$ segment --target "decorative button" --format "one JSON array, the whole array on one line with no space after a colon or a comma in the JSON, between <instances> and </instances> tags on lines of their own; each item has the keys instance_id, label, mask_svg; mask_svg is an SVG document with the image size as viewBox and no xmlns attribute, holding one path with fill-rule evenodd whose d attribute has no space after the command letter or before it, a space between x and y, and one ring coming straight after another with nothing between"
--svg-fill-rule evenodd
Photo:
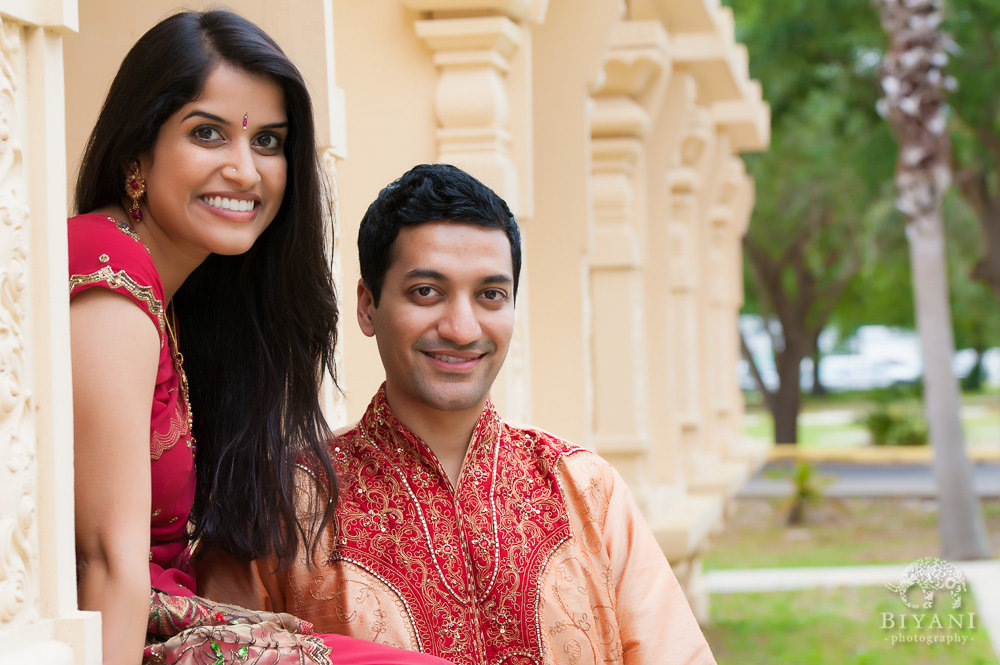
<instances>
[{"instance_id":1,"label":"decorative button","mask_svg":"<svg viewBox=\"0 0 1000 665\"><path fill-rule=\"evenodd\" d=\"M429 487L431 476L427 471L421 471L413 475L413 479L415 483L425 488Z\"/></svg>"}]
</instances>

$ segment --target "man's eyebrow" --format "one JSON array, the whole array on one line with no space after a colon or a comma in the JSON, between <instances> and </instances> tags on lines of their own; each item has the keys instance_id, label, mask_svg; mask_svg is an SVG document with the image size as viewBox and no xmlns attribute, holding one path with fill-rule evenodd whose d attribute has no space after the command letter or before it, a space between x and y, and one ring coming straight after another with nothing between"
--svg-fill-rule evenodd
<instances>
[{"instance_id":1,"label":"man's eyebrow","mask_svg":"<svg viewBox=\"0 0 1000 665\"><path fill-rule=\"evenodd\" d=\"M202 117L222 125L233 124L239 124L237 123L229 123L221 117L207 112L195 109L182 118L182 122L194 117ZM284 128L288 126L288 121L283 121L260 126L265 129L273 129Z\"/></svg>"},{"instance_id":2,"label":"man's eyebrow","mask_svg":"<svg viewBox=\"0 0 1000 665\"><path fill-rule=\"evenodd\" d=\"M447 281L447 278L441 273L434 270L417 268L411 270L404 275L405 278L418 278L429 279L439 281Z\"/></svg>"},{"instance_id":3,"label":"man's eyebrow","mask_svg":"<svg viewBox=\"0 0 1000 665\"><path fill-rule=\"evenodd\" d=\"M435 270L420 268L416 268L407 272L404 276L407 279L428 279L443 282L448 282L449 280L445 275ZM484 284L513 284L513 279L509 274L501 273L496 273L483 278L479 281Z\"/></svg>"}]
</instances>

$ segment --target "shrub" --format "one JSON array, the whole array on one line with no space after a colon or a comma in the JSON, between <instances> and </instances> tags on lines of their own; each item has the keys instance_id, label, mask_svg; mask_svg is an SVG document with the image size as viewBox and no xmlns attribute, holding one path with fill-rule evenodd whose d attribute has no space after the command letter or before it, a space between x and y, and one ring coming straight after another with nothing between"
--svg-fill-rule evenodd
<instances>
[{"instance_id":1,"label":"shrub","mask_svg":"<svg viewBox=\"0 0 1000 665\"><path fill-rule=\"evenodd\" d=\"M917 408L883 402L879 402L864 418L863 423L869 432L872 444L882 446L886 445L909 446L926 445L928 438L927 425L922 415Z\"/></svg>"}]
</instances>

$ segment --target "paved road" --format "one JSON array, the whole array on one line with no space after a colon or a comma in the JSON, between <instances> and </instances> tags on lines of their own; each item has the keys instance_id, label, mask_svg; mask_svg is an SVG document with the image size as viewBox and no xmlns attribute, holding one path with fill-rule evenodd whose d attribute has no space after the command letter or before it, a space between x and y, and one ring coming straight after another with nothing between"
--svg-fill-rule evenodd
<instances>
[{"instance_id":1,"label":"paved road","mask_svg":"<svg viewBox=\"0 0 1000 665\"><path fill-rule=\"evenodd\" d=\"M830 496L848 497L875 496L936 496L936 491L932 468L926 464L863 464L832 462L820 462L816 464L819 475L830 479L823 492ZM741 490L740 497L760 497L785 496L791 492L791 484L789 480L774 475L782 469L790 469L792 465L788 462L770 462ZM973 471L973 486L980 497L1000 497L1000 463L984 463L975 464Z\"/></svg>"}]
</instances>

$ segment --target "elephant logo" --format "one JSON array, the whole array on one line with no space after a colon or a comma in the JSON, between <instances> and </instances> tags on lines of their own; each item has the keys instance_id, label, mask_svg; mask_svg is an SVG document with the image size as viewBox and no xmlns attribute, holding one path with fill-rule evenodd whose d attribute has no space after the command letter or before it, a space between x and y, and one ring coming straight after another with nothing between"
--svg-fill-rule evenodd
<instances>
[{"instance_id":1,"label":"elephant logo","mask_svg":"<svg viewBox=\"0 0 1000 665\"><path fill-rule=\"evenodd\" d=\"M964 575L953 563L937 558L927 557L916 560L906 567L898 585L886 584L887 588L900 596L903 603L912 610L931 609L934 605L935 593L939 591L951 593L952 609L960 609L962 604L962 594L969 590ZM910 603L909 592L915 585L922 591L922 602L918 604Z\"/></svg>"}]
</instances>

